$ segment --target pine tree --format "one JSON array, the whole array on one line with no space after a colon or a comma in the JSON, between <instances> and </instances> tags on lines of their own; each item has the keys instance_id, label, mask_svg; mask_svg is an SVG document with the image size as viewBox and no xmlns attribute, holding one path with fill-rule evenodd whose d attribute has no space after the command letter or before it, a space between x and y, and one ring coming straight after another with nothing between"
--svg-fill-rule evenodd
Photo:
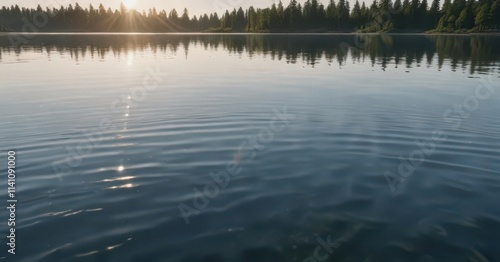
<instances>
[{"instance_id":1,"label":"pine tree","mask_svg":"<svg viewBox=\"0 0 500 262\"><path fill-rule=\"evenodd\" d=\"M432 21L430 21L430 17L428 15L428 4L427 0L422 0L418 8L417 15L417 20L419 24L423 26L423 28L428 28L432 26Z\"/></svg>"},{"instance_id":2,"label":"pine tree","mask_svg":"<svg viewBox=\"0 0 500 262\"><path fill-rule=\"evenodd\" d=\"M356 0L356 2L354 6L351 14L351 18L353 21L356 27L360 28L362 24L361 21L361 15L362 17L361 8L358 0Z\"/></svg>"},{"instance_id":3,"label":"pine tree","mask_svg":"<svg viewBox=\"0 0 500 262\"><path fill-rule=\"evenodd\" d=\"M183 13L180 20L181 20L181 26L185 29L189 29L191 27L190 24L189 12L188 12L187 8L184 8Z\"/></svg>"},{"instance_id":4,"label":"pine tree","mask_svg":"<svg viewBox=\"0 0 500 262\"><path fill-rule=\"evenodd\" d=\"M278 19L278 23L277 27L279 28L283 28L285 25L285 18L284 7L281 1L281 0L280 1L278 5L277 11Z\"/></svg>"},{"instance_id":5,"label":"pine tree","mask_svg":"<svg viewBox=\"0 0 500 262\"><path fill-rule=\"evenodd\" d=\"M432 28L435 28L438 24L439 19L441 15L440 8L440 0L433 0L433 1L430 8L428 16Z\"/></svg>"},{"instance_id":6,"label":"pine tree","mask_svg":"<svg viewBox=\"0 0 500 262\"><path fill-rule=\"evenodd\" d=\"M478 28L479 30L483 30L487 28L488 21L488 17L490 6L489 8L488 2L485 2L485 3L481 5L475 17L475 24Z\"/></svg>"},{"instance_id":7,"label":"pine tree","mask_svg":"<svg viewBox=\"0 0 500 262\"><path fill-rule=\"evenodd\" d=\"M337 13L337 8L334 0L330 0L326 10L326 20L328 25L327 27L331 29L335 29L337 25L336 17Z\"/></svg>"},{"instance_id":8,"label":"pine tree","mask_svg":"<svg viewBox=\"0 0 500 262\"><path fill-rule=\"evenodd\" d=\"M489 15L491 23L491 27L494 28L500 28L500 4L499 2L500 0L494 0L491 5Z\"/></svg>"}]
</instances>

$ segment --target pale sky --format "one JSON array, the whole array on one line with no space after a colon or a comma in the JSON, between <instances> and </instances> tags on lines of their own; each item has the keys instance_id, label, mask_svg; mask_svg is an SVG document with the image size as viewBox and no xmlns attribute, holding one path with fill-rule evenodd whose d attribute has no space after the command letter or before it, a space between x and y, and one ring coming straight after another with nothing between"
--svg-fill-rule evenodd
<instances>
[{"instance_id":1,"label":"pale sky","mask_svg":"<svg viewBox=\"0 0 500 262\"><path fill-rule=\"evenodd\" d=\"M227 9L231 10L236 7L237 8L241 6L246 8L252 5L255 7L267 7L279 2L279 0L107 0L105 1L93 0L19 0L0 0L0 6L8 6L18 4L19 6L32 7L36 7L39 3L42 7L47 6L54 6L58 7L62 5L66 6L70 3L74 5L77 1L82 6L88 7L91 2L96 9L100 3L103 3L106 8L118 9L120 2L124 2L126 5L142 11L143 9L147 10L148 8L155 7L160 10L162 9L169 10L175 7L180 14L185 7L187 7L191 16L203 13L217 12L220 14ZM329 0L318 0L326 6ZM282 0L285 7L287 6L290 0ZM355 0L349 0L352 9ZM299 4L305 2L305 0L298 0Z\"/></svg>"}]
</instances>

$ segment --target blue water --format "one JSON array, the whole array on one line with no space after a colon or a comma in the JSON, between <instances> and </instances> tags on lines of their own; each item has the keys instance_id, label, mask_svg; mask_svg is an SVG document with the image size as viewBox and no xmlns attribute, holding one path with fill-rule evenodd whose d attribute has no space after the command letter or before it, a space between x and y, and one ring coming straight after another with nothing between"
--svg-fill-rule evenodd
<instances>
[{"instance_id":1,"label":"blue water","mask_svg":"<svg viewBox=\"0 0 500 262\"><path fill-rule=\"evenodd\" d=\"M499 261L500 209L497 202L500 195L500 36L446 36L262 35L65 35L34 35L25 46L11 46L8 35L0 36L0 159L2 196L7 194L7 150L15 150L17 162L16 256L7 253L7 210L0 211L1 258L10 261L198 261Z\"/></svg>"}]
</instances>

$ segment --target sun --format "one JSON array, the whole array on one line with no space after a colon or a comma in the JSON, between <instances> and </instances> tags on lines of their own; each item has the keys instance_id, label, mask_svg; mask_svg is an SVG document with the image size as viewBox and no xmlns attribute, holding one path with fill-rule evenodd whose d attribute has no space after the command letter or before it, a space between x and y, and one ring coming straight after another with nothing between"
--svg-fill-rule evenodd
<instances>
[{"instance_id":1,"label":"sun","mask_svg":"<svg viewBox=\"0 0 500 262\"><path fill-rule=\"evenodd\" d=\"M123 3L127 9L133 9L135 7L136 1L137 0L124 0Z\"/></svg>"}]
</instances>

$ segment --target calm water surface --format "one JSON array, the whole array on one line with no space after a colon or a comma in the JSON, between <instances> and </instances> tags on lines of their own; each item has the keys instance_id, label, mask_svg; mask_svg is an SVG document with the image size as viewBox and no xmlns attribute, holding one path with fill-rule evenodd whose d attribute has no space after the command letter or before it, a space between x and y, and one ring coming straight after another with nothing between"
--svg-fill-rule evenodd
<instances>
[{"instance_id":1,"label":"calm water surface","mask_svg":"<svg viewBox=\"0 0 500 262\"><path fill-rule=\"evenodd\" d=\"M12 48L6 35L0 37L0 132L2 195L6 195L6 150L17 149L17 261L321 261L500 261L498 238L500 234L500 116L500 36L435 36L235 35L31 35L27 45ZM5 245L7 213L2 207L0 229L2 233L1 258L12 260Z\"/></svg>"}]
</instances>

